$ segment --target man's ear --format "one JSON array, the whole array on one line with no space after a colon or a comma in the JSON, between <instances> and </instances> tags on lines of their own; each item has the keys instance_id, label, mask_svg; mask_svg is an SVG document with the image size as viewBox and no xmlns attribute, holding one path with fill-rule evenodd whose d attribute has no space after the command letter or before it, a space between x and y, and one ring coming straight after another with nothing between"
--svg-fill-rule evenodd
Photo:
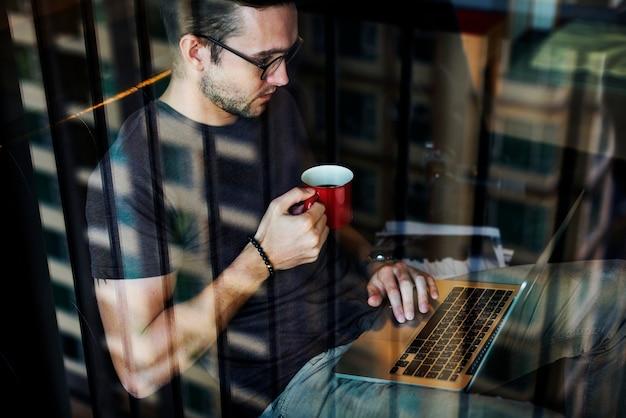
<instances>
[{"instance_id":1,"label":"man's ear","mask_svg":"<svg viewBox=\"0 0 626 418\"><path fill-rule=\"evenodd\" d=\"M183 60L189 69L197 71L204 71L205 64L210 58L210 48L206 48L205 45L201 39L191 34L186 34L179 40L179 46Z\"/></svg>"}]
</instances>

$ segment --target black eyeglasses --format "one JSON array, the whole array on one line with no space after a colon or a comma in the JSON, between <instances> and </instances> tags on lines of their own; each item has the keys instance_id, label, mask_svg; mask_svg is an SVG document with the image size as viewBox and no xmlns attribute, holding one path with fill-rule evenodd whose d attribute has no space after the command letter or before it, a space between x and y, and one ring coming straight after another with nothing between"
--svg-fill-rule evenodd
<instances>
[{"instance_id":1,"label":"black eyeglasses","mask_svg":"<svg viewBox=\"0 0 626 418\"><path fill-rule=\"evenodd\" d=\"M296 55L300 49L303 42L303 40L299 35L296 41L284 54L273 59L268 63L265 64L252 59L241 53L231 48L219 41L209 36L194 34L196 36L207 40L225 49L261 69L262 71L260 78L263 80L269 75L273 74L278 68L283 60L284 60L287 65Z\"/></svg>"}]
</instances>

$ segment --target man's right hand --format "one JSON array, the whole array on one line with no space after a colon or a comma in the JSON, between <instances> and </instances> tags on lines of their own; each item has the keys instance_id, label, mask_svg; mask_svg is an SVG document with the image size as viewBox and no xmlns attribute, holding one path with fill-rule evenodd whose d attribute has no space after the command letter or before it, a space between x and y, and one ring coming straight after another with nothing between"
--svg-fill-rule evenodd
<instances>
[{"instance_id":1,"label":"man's right hand","mask_svg":"<svg viewBox=\"0 0 626 418\"><path fill-rule=\"evenodd\" d=\"M298 215L292 215L289 210L293 205L312 197L316 193L314 189L306 188L294 188L273 200L264 215L254 237L260 244L276 270L285 270L304 264L316 261L329 233L329 229L326 224L326 217L324 205L317 201L305 212Z\"/></svg>"}]
</instances>

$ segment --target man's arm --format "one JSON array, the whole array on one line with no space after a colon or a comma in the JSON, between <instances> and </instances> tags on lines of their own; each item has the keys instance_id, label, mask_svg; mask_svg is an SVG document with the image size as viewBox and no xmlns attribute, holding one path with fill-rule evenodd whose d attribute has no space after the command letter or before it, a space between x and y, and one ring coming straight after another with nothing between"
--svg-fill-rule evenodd
<instances>
[{"instance_id":1,"label":"man's arm","mask_svg":"<svg viewBox=\"0 0 626 418\"><path fill-rule=\"evenodd\" d=\"M215 343L218 335L242 306L258 289L268 277L268 269L253 244L248 244L234 261L214 280L192 299L167 307L167 301L171 300L176 283L175 273L164 276L136 279L115 280L95 279L96 296L105 332L107 343L116 372L126 390L135 397L141 398L149 395L171 380L173 376L187 369ZM289 206L314 194L306 189L293 189L272 202L265 214L255 235L276 270L282 270L315 261L328 235L323 206L316 204L305 214L294 217L288 213Z\"/></svg>"}]
</instances>

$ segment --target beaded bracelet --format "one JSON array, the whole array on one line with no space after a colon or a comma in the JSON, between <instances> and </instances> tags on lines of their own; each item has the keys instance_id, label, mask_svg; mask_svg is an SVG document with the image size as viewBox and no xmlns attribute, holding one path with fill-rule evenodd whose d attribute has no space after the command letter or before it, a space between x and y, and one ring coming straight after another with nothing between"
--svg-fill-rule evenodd
<instances>
[{"instance_id":1,"label":"beaded bracelet","mask_svg":"<svg viewBox=\"0 0 626 418\"><path fill-rule=\"evenodd\" d=\"M261 246L255 238L249 235L248 240L255 248L256 248L260 255L269 272L269 278L274 277L275 273L274 269L270 261Z\"/></svg>"}]
</instances>

